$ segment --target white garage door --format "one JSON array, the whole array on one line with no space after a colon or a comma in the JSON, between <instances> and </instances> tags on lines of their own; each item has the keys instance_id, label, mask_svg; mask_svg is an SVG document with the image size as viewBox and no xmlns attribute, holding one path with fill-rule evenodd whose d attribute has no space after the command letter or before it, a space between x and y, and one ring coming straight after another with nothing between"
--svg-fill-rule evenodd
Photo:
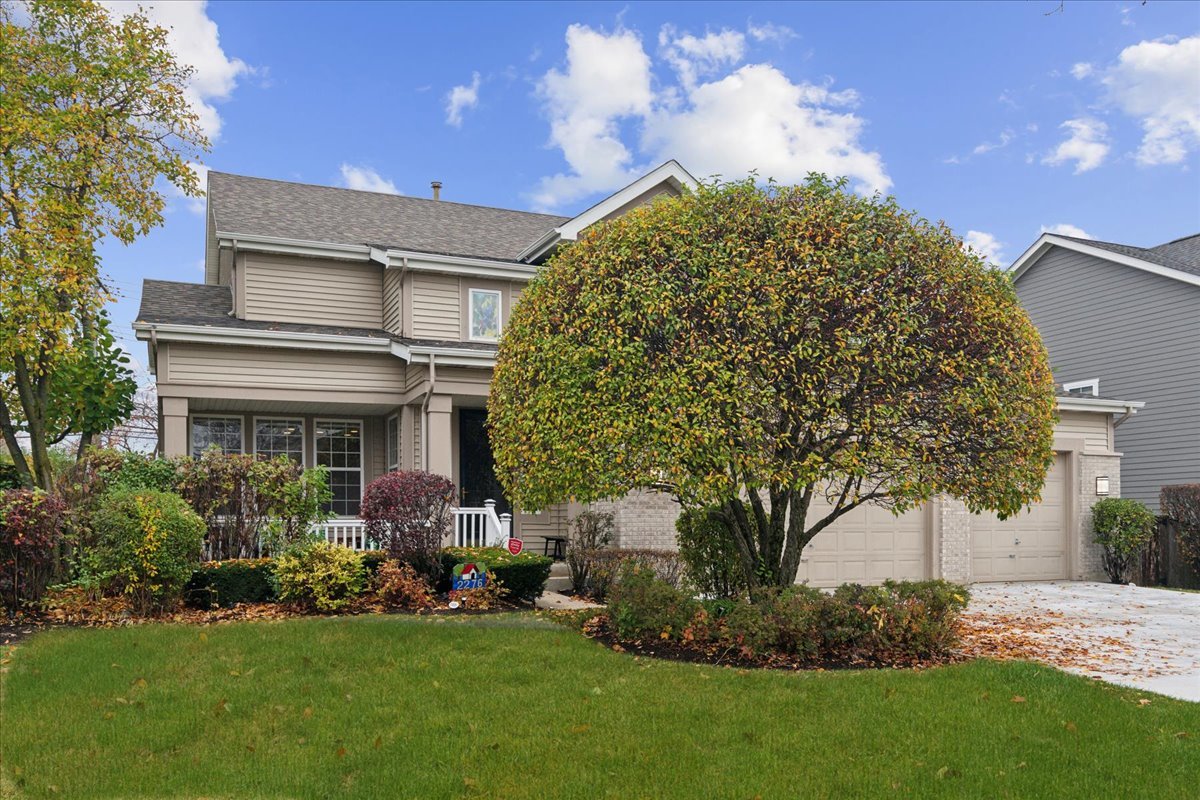
<instances>
[{"instance_id":1,"label":"white garage door","mask_svg":"<svg viewBox=\"0 0 1200 800\"><path fill-rule=\"evenodd\" d=\"M973 516L971 522L972 577L975 581L1048 580L1067 578L1067 482L1066 455L1058 454L1046 479L1041 502L1004 521L991 514Z\"/></svg>"},{"instance_id":2,"label":"white garage door","mask_svg":"<svg viewBox=\"0 0 1200 800\"><path fill-rule=\"evenodd\" d=\"M857 508L817 535L806 549L797 580L818 587L836 586L846 582L877 584L886 579L919 580L927 577L927 509L920 508L896 517L887 509L869 505ZM828 507L814 505L809 514L810 524L828 513Z\"/></svg>"}]
</instances>

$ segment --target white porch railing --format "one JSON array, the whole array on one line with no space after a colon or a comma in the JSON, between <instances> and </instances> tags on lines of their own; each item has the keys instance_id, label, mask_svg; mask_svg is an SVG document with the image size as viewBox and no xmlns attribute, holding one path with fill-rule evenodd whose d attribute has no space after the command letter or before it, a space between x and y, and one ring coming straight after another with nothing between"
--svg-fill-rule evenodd
<instances>
[{"instance_id":1,"label":"white porch railing","mask_svg":"<svg viewBox=\"0 0 1200 800\"><path fill-rule=\"evenodd\" d=\"M496 515L494 500L485 500L483 508L459 508L454 510L454 524L453 545L457 547L498 547L503 545L511 535L512 517L507 513Z\"/></svg>"},{"instance_id":2,"label":"white porch railing","mask_svg":"<svg viewBox=\"0 0 1200 800\"><path fill-rule=\"evenodd\" d=\"M314 525L314 531L328 542L355 550L373 550L378 549L377 543L367 540L365 522L359 519L334 519L329 521Z\"/></svg>"}]
</instances>

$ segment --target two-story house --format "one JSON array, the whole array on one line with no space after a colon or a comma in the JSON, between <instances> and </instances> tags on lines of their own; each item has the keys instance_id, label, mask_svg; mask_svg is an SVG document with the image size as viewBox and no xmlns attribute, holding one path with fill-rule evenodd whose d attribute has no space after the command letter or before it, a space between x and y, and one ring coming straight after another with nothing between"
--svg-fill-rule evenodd
<instances>
[{"instance_id":1,"label":"two-story house","mask_svg":"<svg viewBox=\"0 0 1200 800\"><path fill-rule=\"evenodd\" d=\"M1200 233L1148 248L1044 233L1014 264L1012 274L1018 296L1044 339L1055 376L1070 392L1084 396L1137 397L1147 403L1147 411L1122 423L1117 434L1117 449L1122 452L1123 494L1157 509L1160 489L1167 484L1200 483Z\"/></svg>"},{"instance_id":2,"label":"two-story house","mask_svg":"<svg viewBox=\"0 0 1200 800\"><path fill-rule=\"evenodd\" d=\"M467 508L495 499L499 511L509 510L496 479L485 426L487 393L501 332L524 287L547 257L590 226L660 197L677 195L695 181L679 164L670 161L573 218L550 215L209 172L204 284L146 280L135 334L148 345L160 402L160 451L169 456L195 454L215 445L226 451L288 456L303 464L327 467L334 489L333 510L345 531L330 537L353 544L362 489L387 470L419 468L452 477ZM1100 557L1088 532L1087 510L1099 495L1119 492L1121 467L1113 448L1113 420L1141 405L1073 395L1061 399L1056 459L1040 503L1012 520L970 515L962 504L944 497L898 517L879 507L860 507L823 532L807 547L798 579L818 585L938 577L961 581L1095 577ZM677 504L668 496L647 489L598 505L614 511L619 546L673 547ZM513 529L537 550L546 537L562 536L575 509L567 503L533 514L514 508Z\"/></svg>"}]
</instances>

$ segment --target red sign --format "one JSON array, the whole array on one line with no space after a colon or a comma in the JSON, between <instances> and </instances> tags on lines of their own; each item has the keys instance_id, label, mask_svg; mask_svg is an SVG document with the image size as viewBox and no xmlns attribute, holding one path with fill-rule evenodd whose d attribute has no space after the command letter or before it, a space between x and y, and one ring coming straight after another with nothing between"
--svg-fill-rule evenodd
<instances>
[{"instance_id":1,"label":"red sign","mask_svg":"<svg viewBox=\"0 0 1200 800\"><path fill-rule=\"evenodd\" d=\"M509 538L507 541L507 548L512 555L517 555L521 553L523 549L523 541L516 538Z\"/></svg>"}]
</instances>

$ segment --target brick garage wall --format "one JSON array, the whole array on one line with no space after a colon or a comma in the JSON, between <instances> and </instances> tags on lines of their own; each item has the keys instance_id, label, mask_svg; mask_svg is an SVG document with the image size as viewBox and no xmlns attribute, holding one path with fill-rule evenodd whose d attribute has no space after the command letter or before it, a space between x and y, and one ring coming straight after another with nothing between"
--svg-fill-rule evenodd
<instances>
[{"instance_id":1,"label":"brick garage wall","mask_svg":"<svg viewBox=\"0 0 1200 800\"><path fill-rule=\"evenodd\" d=\"M933 574L946 580L963 583L969 582L971 578L971 515L963 502L948 496L938 496L934 510L934 523L936 527Z\"/></svg>"},{"instance_id":2,"label":"brick garage wall","mask_svg":"<svg viewBox=\"0 0 1200 800\"><path fill-rule=\"evenodd\" d=\"M1120 497L1120 457L1115 455L1094 455L1081 453L1078 457L1079 469L1077 489L1078 495L1078 527L1075 533L1077 558L1073 578L1081 580L1107 580L1102 563L1102 548L1093 541L1091 507L1102 498L1096 495L1096 477L1107 476L1109 480L1109 497Z\"/></svg>"},{"instance_id":3,"label":"brick garage wall","mask_svg":"<svg viewBox=\"0 0 1200 800\"><path fill-rule=\"evenodd\" d=\"M614 516L615 537L614 546L625 548L676 549L675 522L680 513L680 506L671 495L647 490L636 490L617 500L592 503L593 510L611 512Z\"/></svg>"}]
</instances>

